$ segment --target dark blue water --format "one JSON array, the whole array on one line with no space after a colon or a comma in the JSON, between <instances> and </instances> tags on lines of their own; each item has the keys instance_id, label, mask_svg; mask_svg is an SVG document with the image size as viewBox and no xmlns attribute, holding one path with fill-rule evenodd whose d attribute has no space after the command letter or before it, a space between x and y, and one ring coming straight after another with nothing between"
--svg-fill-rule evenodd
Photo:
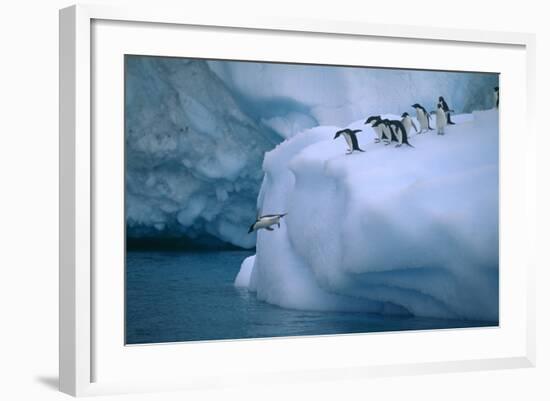
<instances>
[{"instance_id":1,"label":"dark blue water","mask_svg":"<svg viewBox=\"0 0 550 401\"><path fill-rule=\"evenodd\" d=\"M126 343L131 344L271 337L389 331L489 326L495 323L490 323L408 317L386 317L374 314L359 313L309 312L284 309L260 301L246 290L235 288L233 283L243 259L252 253L243 251L225 251L221 252L131 252L127 253L126 312Z\"/></svg>"}]
</instances>

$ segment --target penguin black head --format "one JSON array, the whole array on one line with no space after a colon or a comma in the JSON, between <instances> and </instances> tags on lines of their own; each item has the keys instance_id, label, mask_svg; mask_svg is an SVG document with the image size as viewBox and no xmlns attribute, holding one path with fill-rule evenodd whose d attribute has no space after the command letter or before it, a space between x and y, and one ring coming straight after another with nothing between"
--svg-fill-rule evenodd
<instances>
[{"instance_id":1,"label":"penguin black head","mask_svg":"<svg viewBox=\"0 0 550 401\"><path fill-rule=\"evenodd\" d=\"M441 102L442 101L444 101L444 100L443 96L439 96L439 99L437 99Z\"/></svg>"},{"instance_id":2,"label":"penguin black head","mask_svg":"<svg viewBox=\"0 0 550 401\"><path fill-rule=\"evenodd\" d=\"M350 135L354 135L359 132L363 132L360 129L352 130L348 128L345 129L337 131L333 139L337 139L341 134L346 133Z\"/></svg>"},{"instance_id":3,"label":"penguin black head","mask_svg":"<svg viewBox=\"0 0 550 401\"><path fill-rule=\"evenodd\" d=\"M376 120L372 125L372 127L377 127L382 124L384 124L384 121L380 119Z\"/></svg>"},{"instance_id":4,"label":"penguin black head","mask_svg":"<svg viewBox=\"0 0 550 401\"><path fill-rule=\"evenodd\" d=\"M417 109L415 108L420 108L421 106L417 103L416 103L411 106L411 107Z\"/></svg>"},{"instance_id":5,"label":"penguin black head","mask_svg":"<svg viewBox=\"0 0 550 401\"><path fill-rule=\"evenodd\" d=\"M392 124L391 123L389 119L382 119L384 120L380 120L377 125L382 124L383 124L388 127Z\"/></svg>"},{"instance_id":6,"label":"penguin black head","mask_svg":"<svg viewBox=\"0 0 550 401\"><path fill-rule=\"evenodd\" d=\"M377 121L381 119L380 115L375 115L377 116L371 116L366 120L364 124L368 124L374 121Z\"/></svg>"},{"instance_id":7,"label":"penguin black head","mask_svg":"<svg viewBox=\"0 0 550 401\"><path fill-rule=\"evenodd\" d=\"M410 115L406 112L405 112L400 116L403 118L407 117L408 116Z\"/></svg>"},{"instance_id":8,"label":"penguin black head","mask_svg":"<svg viewBox=\"0 0 550 401\"><path fill-rule=\"evenodd\" d=\"M440 105L439 103L437 106L438 109L441 109L442 107L441 103Z\"/></svg>"}]
</instances>

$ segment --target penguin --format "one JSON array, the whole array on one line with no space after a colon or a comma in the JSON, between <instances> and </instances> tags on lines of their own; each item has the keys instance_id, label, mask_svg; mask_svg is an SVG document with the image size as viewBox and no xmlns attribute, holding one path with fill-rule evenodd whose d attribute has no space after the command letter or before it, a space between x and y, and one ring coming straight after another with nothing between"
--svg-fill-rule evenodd
<instances>
[{"instance_id":1,"label":"penguin","mask_svg":"<svg viewBox=\"0 0 550 401\"><path fill-rule=\"evenodd\" d=\"M408 136L410 134L412 126L417 134L418 130L414 122L410 116L407 112L405 112L400 116L402 117L401 121L404 126Z\"/></svg>"},{"instance_id":2,"label":"penguin","mask_svg":"<svg viewBox=\"0 0 550 401\"><path fill-rule=\"evenodd\" d=\"M426 110L424 107L417 103L415 103L415 104L410 107L412 107L416 110L417 118L420 124L420 129L421 127L419 134L420 134L424 131L433 130L433 128L431 128L429 124L431 116L430 115Z\"/></svg>"},{"instance_id":3,"label":"penguin","mask_svg":"<svg viewBox=\"0 0 550 401\"><path fill-rule=\"evenodd\" d=\"M379 115L375 116L371 116L366 120L364 124L371 124L371 126L375 132L377 136L377 138L375 138L375 143L379 143L383 138L384 140L382 127L378 125L378 126L375 127L374 125L377 121L381 121L381 117L382 116Z\"/></svg>"},{"instance_id":4,"label":"penguin","mask_svg":"<svg viewBox=\"0 0 550 401\"><path fill-rule=\"evenodd\" d=\"M437 134L440 135L444 135L444 129L447 123L447 115L444 110L442 105L438 104L436 112L436 118Z\"/></svg>"},{"instance_id":5,"label":"penguin","mask_svg":"<svg viewBox=\"0 0 550 401\"><path fill-rule=\"evenodd\" d=\"M255 223L250 226L248 233L261 229L265 229L269 231L273 231L273 228L270 226L277 225L280 229L280 219L288 214L283 212L283 214L279 214L265 215L261 216L256 219Z\"/></svg>"},{"instance_id":6,"label":"penguin","mask_svg":"<svg viewBox=\"0 0 550 401\"><path fill-rule=\"evenodd\" d=\"M389 122L389 126L397 140L398 144L397 143L396 147L400 147L403 143L409 146L415 148L408 141L408 137L407 132L404 126L401 121L397 120L390 120Z\"/></svg>"},{"instance_id":7,"label":"penguin","mask_svg":"<svg viewBox=\"0 0 550 401\"><path fill-rule=\"evenodd\" d=\"M389 145L392 142L398 142L398 139L395 134L390 124L390 120L386 119L381 119L372 124L373 128L381 128L384 139L385 145Z\"/></svg>"},{"instance_id":8,"label":"penguin","mask_svg":"<svg viewBox=\"0 0 550 401\"><path fill-rule=\"evenodd\" d=\"M451 121L451 118L450 113L454 111L455 110L450 110L448 105L444 99L441 95L438 99L438 105L442 105L441 106L446 115L447 120L447 124L452 125L456 124L455 123Z\"/></svg>"},{"instance_id":9,"label":"penguin","mask_svg":"<svg viewBox=\"0 0 550 401\"><path fill-rule=\"evenodd\" d=\"M497 86L495 87L494 88L494 99L497 110L499 107L499 87Z\"/></svg>"},{"instance_id":10,"label":"penguin","mask_svg":"<svg viewBox=\"0 0 550 401\"><path fill-rule=\"evenodd\" d=\"M362 130L352 130L348 128L344 129L336 132L334 139L338 138L341 135L343 135L348 145L349 149L347 153L345 154L350 154L354 152L352 151L358 150L356 151L364 152L364 150L360 149L358 143L356 135L358 132L362 132Z\"/></svg>"}]
</instances>

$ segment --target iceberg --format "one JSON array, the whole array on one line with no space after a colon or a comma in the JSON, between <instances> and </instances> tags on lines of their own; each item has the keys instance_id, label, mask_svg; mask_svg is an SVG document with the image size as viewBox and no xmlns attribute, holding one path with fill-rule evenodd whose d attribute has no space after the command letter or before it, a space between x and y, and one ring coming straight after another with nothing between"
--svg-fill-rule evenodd
<instances>
[{"instance_id":1,"label":"iceberg","mask_svg":"<svg viewBox=\"0 0 550 401\"><path fill-rule=\"evenodd\" d=\"M257 216L256 204L264 175L262 169L264 155L284 140L293 140L284 144L285 149L312 144L318 134L306 135L299 134L319 126L341 126L373 114L411 112L410 105L418 101L431 110L438 95L443 95L457 113L492 107L492 86L498 85L498 75L486 74L351 68L247 62L219 61L165 57L127 56L125 71L126 226L128 239L156 239L165 244L170 238L196 246L215 247L229 245L245 248L255 248L257 234L248 234L247 229ZM270 197L278 197L270 185L283 185L265 179L264 187L269 187Z\"/></svg>"},{"instance_id":2,"label":"iceberg","mask_svg":"<svg viewBox=\"0 0 550 401\"><path fill-rule=\"evenodd\" d=\"M264 214L288 212L278 229L271 232L263 230L257 233L256 255L245 260L235 284L255 293L258 298L281 307L310 310L362 311L386 314L399 314L438 318L498 321L499 307L499 229L498 110L493 109L455 116L456 125L446 127L444 136L433 132L410 136L414 148L387 146L374 143L374 133L359 120L347 126L365 129L357 135L364 153L345 154L347 148L343 138L333 139L337 126L322 126L306 130L285 140L265 155L263 166L264 176L256 207Z\"/></svg>"}]
</instances>

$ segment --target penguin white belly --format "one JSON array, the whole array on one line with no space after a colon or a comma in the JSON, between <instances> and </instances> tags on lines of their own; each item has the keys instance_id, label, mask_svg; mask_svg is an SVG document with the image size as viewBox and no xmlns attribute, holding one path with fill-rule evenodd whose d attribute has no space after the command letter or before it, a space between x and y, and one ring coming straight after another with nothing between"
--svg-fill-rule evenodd
<instances>
[{"instance_id":1,"label":"penguin white belly","mask_svg":"<svg viewBox=\"0 0 550 401\"><path fill-rule=\"evenodd\" d=\"M426 114L422 112L418 112L417 115L418 120L421 128L423 130L427 130L428 128L428 118Z\"/></svg>"},{"instance_id":2,"label":"penguin white belly","mask_svg":"<svg viewBox=\"0 0 550 401\"><path fill-rule=\"evenodd\" d=\"M382 139L382 132L383 134L382 130L380 126L375 126L377 127L373 127L373 129L375 132L379 141Z\"/></svg>"},{"instance_id":3,"label":"penguin white belly","mask_svg":"<svg viewBox=\"0 0 550 401\"><path fill-rule=\"evenodd\" d=\"M412 124L410 118L404 118L402 121L403 126L404 126L407 133L407 134L411 134L410 133L412 127Z\"/></svg>"},{"instance_id":4,"label":"penguin white belly","mask_svg":"<svg viewBox=\"0 0 550 401\"><path fill-rule=\"evenodd\" d=\"M446 123L446 116L445 112L441 109L439 109L437 110L436 119L436 124L438 129L441 129L445 127Z\"/></svg>"},{"instance_id":5,"label":"penguin white belly","mask_svg":"<svg viewBox=\"0 0 550 401\"><path fill-rule=\"evenodd\" d=\"M344 132L344 137L349 148L349 151L351 151L353 150L353 146L351 138L349 134L345 133Z\"/></svg>"},{"instance_id":6,"label":"penguin white belly","mask_svg":"<svg viewBox=\"0 0 550 401\"><path fill-rule=\"evenodd\" d=\"M259 229L269 227L278 223L280 219L278 216L273 216L275 217L263 218L259 221L255 223L254 227L255 229Z\"/></svg>"},{"instance_id":7,"label":"penguin white belly","mask_svg":"<svg viewBox=\"0 0 550 401\"><path fill-rule=\"evenodd\" d=\"M436 113L436 123L437 131L438 135L443 135L444 133L444 129L446 125L447 121L446 113L440 108L439 107Z\"/></svg>"},{"instance_id":8,"label":"penguin white belly","mask_svg":"<svg viewBox=\"0 0 550 401\"><path fill-rule=\"evenodd\" d=\"M399 128L394 128L395 135L397 139L398 145L401 145L403 141L403 133L401 129Z\"/></svg>"}]
</instances>

